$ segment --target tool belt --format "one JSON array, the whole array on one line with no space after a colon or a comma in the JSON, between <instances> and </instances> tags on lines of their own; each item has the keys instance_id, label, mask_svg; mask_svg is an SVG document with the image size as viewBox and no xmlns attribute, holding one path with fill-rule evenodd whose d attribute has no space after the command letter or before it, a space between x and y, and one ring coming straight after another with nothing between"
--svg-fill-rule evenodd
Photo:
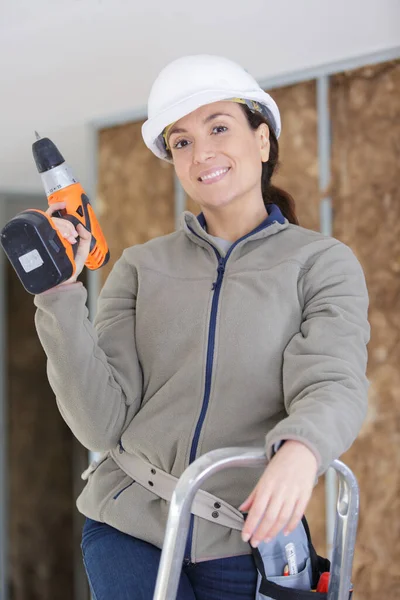
<instances>
[{"instance_id":1,"label":"tool belt","mask_svg":"<svg viewBox=\"0 0 400 600\"><path fill-rule=\"evenodd\" d=\"M281 531L269 544L263 542L256 548L250 546L258 572L257 590L255 600L327 600L328 592L316 592L321 575L330 571L330 561L317 555L311 540L310 530L304 516L302 521L290 535L285 537ZM82 475L82 479L86 479L109 455L121 469L130 477L145 488L170 503L178 479L139 457L126 452L119 447L103 454L99 459L90 465ZM242 530L245 517L239 510L223 500L204 490L197 490L191 509L192 514L207 520L238 531ZM286 562L285 547L289 542L294 544L299 573L285 576L283 573ZM349 590L349 600L352 598L352 590Z\"/></svg>"},{"instance_id":2,"label":"tool belt","mask_svg":"<svg viewBox=\"0 0 400 600\"><path fill-rule=\"evenodd\" d=\"M304 516L301 523L291 534L284 538L282 531L268 544L262 543L256 548L251 548L258 573L257 589L255 600L327 600L328 596L327 589L331 564L329 560L318 555L312 543L309 526ZM284 549L289 542L294 543L297 559L298 573L290 575L284 575L284 567L287 560ZM350 588L348 599L352 599L353 592Z\"/></svg>"}]
</instances>

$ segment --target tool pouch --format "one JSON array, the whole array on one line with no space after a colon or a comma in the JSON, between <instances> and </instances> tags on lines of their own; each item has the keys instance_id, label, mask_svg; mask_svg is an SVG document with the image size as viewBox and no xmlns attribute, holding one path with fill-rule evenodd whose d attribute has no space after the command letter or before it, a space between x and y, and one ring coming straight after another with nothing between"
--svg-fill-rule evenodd
<instances>
[{"instance_id":1,"label":"tool pouch","mask_svg":"<svg viewBox=\"0 0 400 600\"><path fill-rule=\"evenodd\" d=\"M312 543L309 527L304 516L302 521L296 529L290 535L285 537L282 532L267 544L262 542L257 548L251 547L258 573L257 590L255 600L327 600L328 592L315 592L322 572L330 572L330 561L317 555ZM285 552L285 545L291 541L295 547L298 573L294 575L283 575L284 569L287 562ZM349 590L349 600L352 598L352 590Z\"/></svg>"}]
</instances>

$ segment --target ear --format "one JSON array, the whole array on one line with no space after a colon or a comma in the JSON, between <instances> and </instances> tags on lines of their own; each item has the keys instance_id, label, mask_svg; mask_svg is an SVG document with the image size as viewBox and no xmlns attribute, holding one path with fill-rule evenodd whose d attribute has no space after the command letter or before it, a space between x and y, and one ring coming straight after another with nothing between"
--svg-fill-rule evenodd
<instances>
[{"instance_id":1,"label":"ear","mask_svg":"<svg viewBox=\"0 0 400 600\"><path fill-rule=\"evenodd\" d=\"M263 163L267 162L269 158L270 150L270 144L269 129L267 125L263 123L259 126L258 130L260 142L260 149L261 159Z\"/></svg>"}]
</instances>

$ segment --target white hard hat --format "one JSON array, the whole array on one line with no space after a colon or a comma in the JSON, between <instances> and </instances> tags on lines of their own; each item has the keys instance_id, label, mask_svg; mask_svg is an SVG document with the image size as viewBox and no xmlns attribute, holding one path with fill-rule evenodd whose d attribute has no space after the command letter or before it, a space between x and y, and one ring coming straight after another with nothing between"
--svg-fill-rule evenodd
<instances>
[{"instance_id":1,"label":"white hard hat","mask_svg":"<svg viewBox=\"0 0 400 600\"><path fill-rule=\"evenodd\" d=\"M160 73L152 86L148 101L148 120L142 125L142 136L147 147L158 157L171 162L167 152L163 136L164 129L168 126L202 106L211 103L224 100L243 100L253 110L257 110L267 117L274 130L276 137L279 137L281 126L280 114L277 105L270 95L263 90L249 73L236 63L226 58L209 55L192 55L177 59L166 66Z\"/></svg>"}]
</instances>

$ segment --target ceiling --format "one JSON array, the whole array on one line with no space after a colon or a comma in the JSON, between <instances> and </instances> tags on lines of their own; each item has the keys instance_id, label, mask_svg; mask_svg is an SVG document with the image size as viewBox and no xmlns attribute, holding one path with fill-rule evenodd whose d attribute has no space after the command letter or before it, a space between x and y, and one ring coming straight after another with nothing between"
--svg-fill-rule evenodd
<instances>
[{"instance_id":1,"label":"ceiling","mask_svg":"<svg viewBox=\"0 0 400 600\"><path fill-rule=\"evenodd\" d=\"M90 124L97 120L110 119L122 114L145 116L146 101L152 82L161 68L172 59L186 54L207 53L224 55L240 63L258 79L264 81L287 73L400 47L400 2L396 0L279 0L254 0L247 2L236 0L204 0L200 3L178 0L139 2L132 0L0 0L0 191L41 192L41 185L32 160L31 149L35 129L54 140L85 186L92 185L95 154Z\"/></svg>"}]
</instances>

